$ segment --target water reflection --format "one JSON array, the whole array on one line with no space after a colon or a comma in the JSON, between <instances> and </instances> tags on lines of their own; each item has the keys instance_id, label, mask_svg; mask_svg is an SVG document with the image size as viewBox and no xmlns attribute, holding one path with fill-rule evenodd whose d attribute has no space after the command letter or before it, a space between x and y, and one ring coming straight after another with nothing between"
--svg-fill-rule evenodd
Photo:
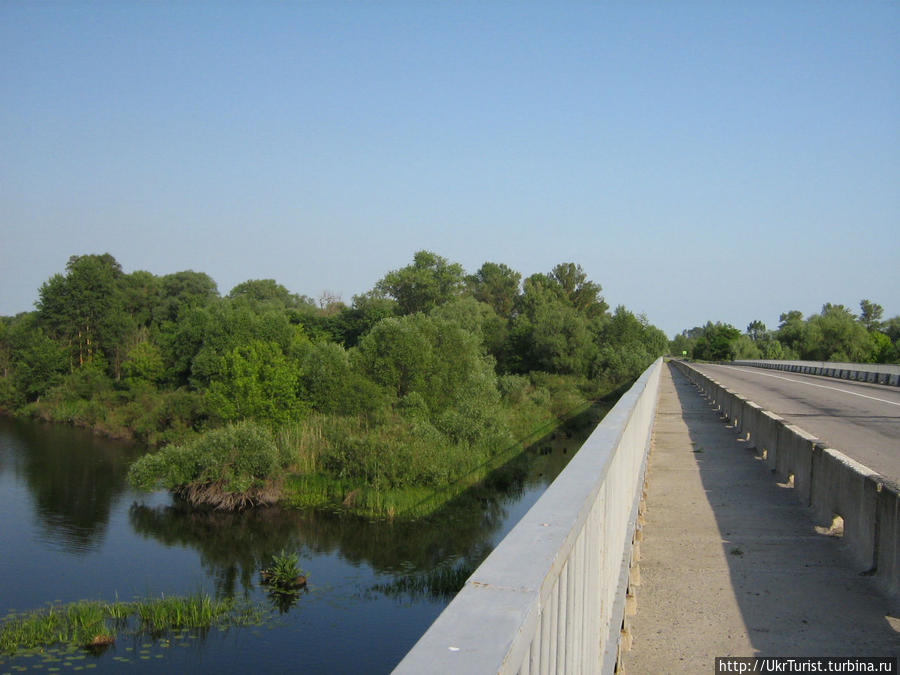
<instances>
[{"instance_id":1,"label":"water reflection","mask_svg":"<svg viewBox=\"0 0 900 675\"><path fill-rule=\"evenodd\" d=\"M125 477L129 464L145 450L137 446L98 437L86 431L65 426L27 423L3 419L0 440L0 472L12 471L16 477L24 480L34 501L34 510L39 519L43 540L68 552L83 554L100 546L107 528L111 507L126 490Z\"/></svg>"}]
</instances>

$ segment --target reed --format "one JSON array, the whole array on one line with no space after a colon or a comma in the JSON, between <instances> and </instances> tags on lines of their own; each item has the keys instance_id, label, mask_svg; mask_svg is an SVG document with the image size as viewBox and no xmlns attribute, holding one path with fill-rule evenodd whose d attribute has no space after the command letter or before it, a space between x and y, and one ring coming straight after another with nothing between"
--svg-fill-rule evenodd
<instances>
[{"instance_id":1,"label":"reed","mask_svg":"<svg viewBox=\"0 0 900 675\"><path fill-rule=\"evenodd\" d=\"M97 651L113 643L118 632L131 628L132 632L158 635L171 630L256 625L261 624L265 616L264 610L258 606L236 603L231 599L213 599L207 594L199 592L188 596L164 596L127 602L106 603L86 600L62 605L52 605L42 609L10 614L0 622L0 653L13 655L20 651L60 644Z\"/></svg>"}]
</instances>

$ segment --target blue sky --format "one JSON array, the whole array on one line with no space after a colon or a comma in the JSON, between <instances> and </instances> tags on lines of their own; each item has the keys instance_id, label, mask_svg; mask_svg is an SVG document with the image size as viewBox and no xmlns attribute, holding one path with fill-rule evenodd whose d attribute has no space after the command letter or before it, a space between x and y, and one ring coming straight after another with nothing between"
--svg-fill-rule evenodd
<instances>
[{"instance_id":1,"label":"blue sky","mask_svg":"<svg viewBox=\"0 0 900 675\"><path fill-rule=\"evenodd\" d=\"M316 297L325 289L350 299L425 248L475 271L485 261L503 262L526 275L572 260L603 286L607 302L641 312L670 335L713 319L743 327L756 318L775 328L781 311L817 312L825 301L857 307L863 297L884 305L886 317L900 314L900 10L898 2L384 2L380 3L172 2L0 2L0 315L32 309L39 286L74 254L111 252L128 272L141 268L160 275L190 268L211 274L223 294L247 278L274 278L292 291Z\"/></svg>"}]
</instances>

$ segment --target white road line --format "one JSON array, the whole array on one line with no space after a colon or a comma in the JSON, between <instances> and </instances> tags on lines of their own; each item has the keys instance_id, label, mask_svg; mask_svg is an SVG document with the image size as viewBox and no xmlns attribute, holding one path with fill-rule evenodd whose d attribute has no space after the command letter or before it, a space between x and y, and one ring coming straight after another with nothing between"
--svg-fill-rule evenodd
<instances>
[{"instance_id":1,"label":"white road line","mask_svg":"<svg viewBox=\"0 0 900 675\"><path fill-rule=\"evenodd\" d=\"M864 398L873 400L891 405L900 406L900 403L862 394L855 392L838 388L809 382L771 374L770 373L760 372L760 369L750 368L746 368L735 366L729 366L731 368L757 375L771 377L805 385L827 389Z\"/></svg>"}]
</instances>

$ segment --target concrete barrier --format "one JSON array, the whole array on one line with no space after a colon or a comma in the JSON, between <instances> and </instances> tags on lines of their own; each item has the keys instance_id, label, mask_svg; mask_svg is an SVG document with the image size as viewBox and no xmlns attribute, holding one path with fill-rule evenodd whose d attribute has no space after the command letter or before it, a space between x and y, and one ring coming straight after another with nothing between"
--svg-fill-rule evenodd
<instances>
[{"instance_id":1,"label":"concrete barrier","mask_svg":"<svg viewBox=\"0 0 900 675\"><path fill-rule=\"evenodd\" d=\"M750 442L781 481L792 481L799 502L811 508L816 524L829 529L837 522L842 522L842 535L848 551L860 572L871 574L896 604L900 607L900 488L886 478L835 449L827 447L811 434L732 392L684 362L674 361L675 366L706 394L740 431L750 434ZM840 368L824 368L807 363L796 367L821 375L826 370L840 372Z\"/></svg>"},{"instance_id":2,"label":"concrete barrier","mask_svg":"<svg viewBox=\"0 0 900 675\"><path fill-rule=\"evenodd\" d=\"M626 611L631 588L640 583L635 529L639 522L645 470L657 400L662 359L658 360L646 371L601 422L561 474L473 574L433 624L395 669L397 674L444 673L614 673L621 647L630 641Z\"/></svg>"},{"instance_id":3,"label":"concrete barrier","mask_svg":"<svg viewBox=\"0 0 900 675\"><path fill-rule=\"evenodd\" d=\"M738 360L731 362L735 365L747 366L832 377L851 380L896 386L900 386L900 365L888 364L870 364L806 361L764 360Z\"/></svg>"},{"instance_id":4,"label":"concrete barrier","mask_svg":"<svg viewBox=\"0 0 900 675\"><path fill-rule=\"evenodd\" d=\"M881 488L878 497L876 523L878 527L876 536L877 548L876 566L878 574L886 580L889 592L896 599L900 594L900 537L895 535L900 529L900 486L886 481L881 484Z\"/></svg>"}]
</instances>

